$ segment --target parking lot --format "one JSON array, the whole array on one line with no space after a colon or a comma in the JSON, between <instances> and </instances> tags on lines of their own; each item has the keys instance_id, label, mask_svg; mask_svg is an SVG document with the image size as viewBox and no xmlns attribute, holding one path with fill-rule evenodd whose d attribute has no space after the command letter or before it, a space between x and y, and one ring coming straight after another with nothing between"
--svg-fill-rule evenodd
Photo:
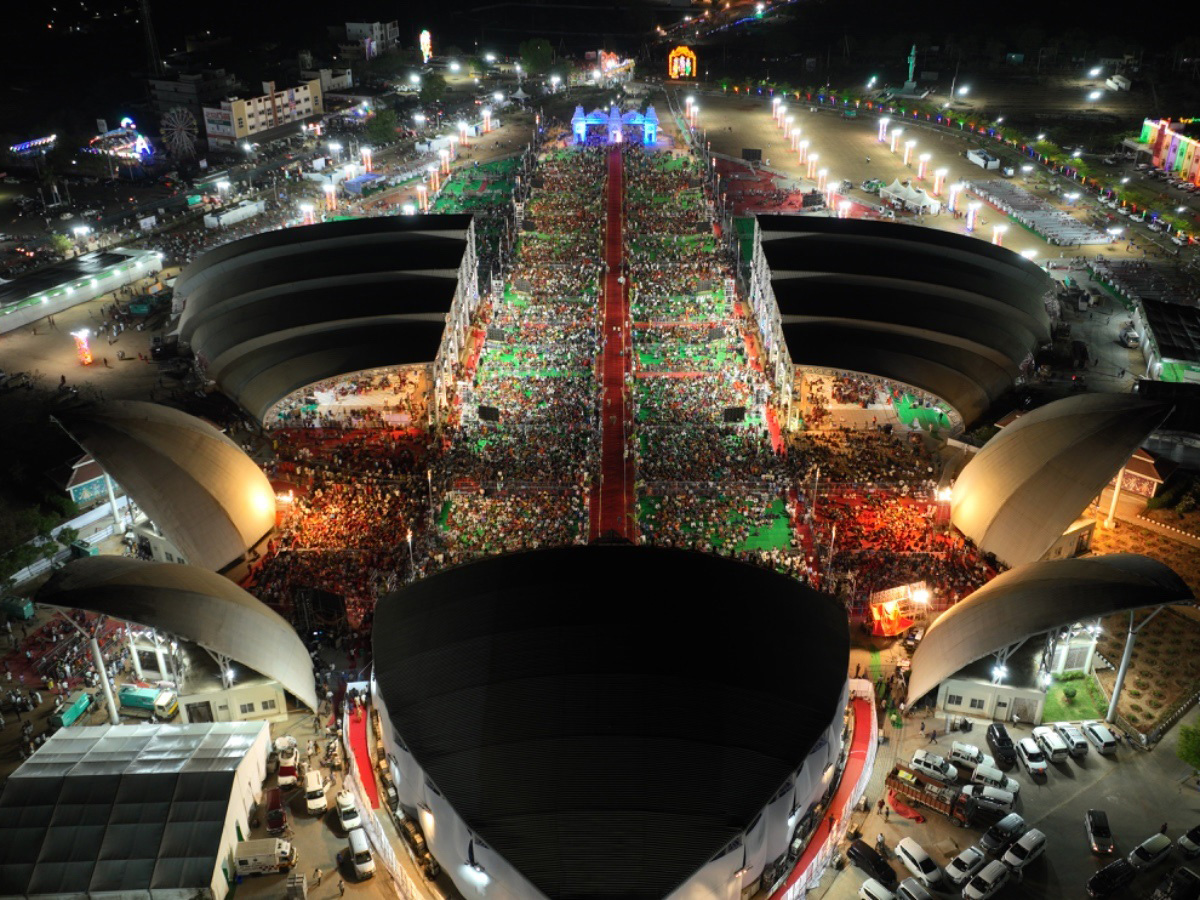
<instances>
[{"instance_id":1,"label":"parking lot","mask_svg":"<svg viewBox=\"0 0 1200 900\"><path fill-rule=\"evenodd\" d=\"M1173 840L1200 823L1200 798L1192 770L1175 756L1176 729L1172 729L1153 751L1133 750L1122 743L1114 756L1101 756L1091 745L1086 756L1049 764L1046 778L1033 780L1019 765L1006 771L1020 783L1015 809L1031 828L1039 829L1047 835L1046 852L1027 866L1020 881L1013 881L999 892L998 897L1047 898L1084 897L1087 878L1113 858L1125 855L1166 824L1168 836ZM916 840L941 868L964 848L977 843L985 827L959 828L948 817L921 807L925 823L911 821L891 812L887 822L874 810L877 800L887 792L882 781L895 763L907 764L918 748L948 755L953 739L971 743L990 754L985 738L986 721L976 721L970 734L944 733L945 717L909 717L902 728L882 727L890 742L882 746L867 796L872 812L855 814L853 825L861 829L864 842L873 845L882 832L893 867L901 879L911 874L894 858L894 846L905 836ZM1116 844L1113 857L1092 856L1083 824L1085 812L1092 807L1106 810ZM856 898L866 875L849 865L840 872L830 868L814 896L838 900ZM1163 862L1136 877L1131 885L1112 896L1148 897L1169 871L1188 862L1174 848ZM1031 736L1032 727L1008 725L1013 741ZM934 896L958 896L960 891L932 892ZM937 744L929 742L929 733L938 728ZM1197 714L1187 716L1189 724L1196 724ZM1194 861L1188 867L1200 870Z\"/></svg>"}]
</instances>

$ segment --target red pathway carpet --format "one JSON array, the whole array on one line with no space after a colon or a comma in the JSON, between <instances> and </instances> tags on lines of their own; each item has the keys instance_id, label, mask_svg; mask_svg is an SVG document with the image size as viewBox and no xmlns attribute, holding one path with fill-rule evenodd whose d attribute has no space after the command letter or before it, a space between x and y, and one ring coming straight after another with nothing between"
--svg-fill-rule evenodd
<instances>
[{"instance_id":1,"label":"red pathway carpet","mask_svg":"<svg viewBox=\"0 0 1200 900\"><path fill-rule=\"evenodd\" d=\"M361 781L373 809L379 809L379 801L377 785L374 774L374 763L368 743L367 732L367 721L368 717L364 712L357 716L350 714L350 732L349 737L351 749L355 756L357 766Z\"/></svg>"},{"instance_id":2,"label":"red pathway carpet","mask_svg":"<svg viewBox=\"0 0 1200 900\"><path fill-rule=\"evenodd\" d=\"M876 714L870 700L856 698L853 702L854 718L854 731L849 756L837 790L828 808L839 822L846 816L851 796L864 768L871 731L868 717ZM792 872L780 887L771 896L770 900L780 900L807 869L828 839L830 827L827 817L823 817L813 833L802 855Z\"/></svg>"},{"instance_id":3,"label":"red pathway carpet","mask_svg":"<svg viewBox=\"0 0 1200 900\"><path fill-rule=\"evenodd\" d=\"M602 330L604 345L602 360L602 409L601 476L599 489L594 491L591 521L592 538L613 533L632 540L633 481L632 462L624 456L631 412L631 405L624 379L630 365L631 336L627 327L629 308L626 284L621 283L623 254L623 162L619 147L613 147L608 157L607 214L605 236L605 259L608 272L604 275Z\"/></svg>"}]
</instances>

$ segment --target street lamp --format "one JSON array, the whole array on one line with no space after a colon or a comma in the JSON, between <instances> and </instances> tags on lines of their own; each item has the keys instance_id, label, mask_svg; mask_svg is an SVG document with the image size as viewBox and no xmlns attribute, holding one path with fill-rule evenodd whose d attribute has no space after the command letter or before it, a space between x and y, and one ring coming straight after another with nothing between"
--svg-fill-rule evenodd
<instances>
[{"instance_id":1,"label":"street lamp","mask_svg":"<svg viewBox=\"0 0 1200 900\"><path fill-rule=\"evenodd\" d=\"M504 98L503 92L499 91L495 91L493 94L493 100L498 103L502 102Z\"/></svg>"},{"instance_id":2,"label":"street lamp","mask_svg":"<svg viewBox=\"0 0 1200 900\"><path fill-rule=\"evenodd\" d=\"M496 58L495 54L489 52L484 55L485 62L490 64L496 62Z\"/></svg>"},{"instance_id":3,"label":"street lamp","mask_svg":"<svg viewBox=\"0 0 1200 900\"><path fill-rule=\"evenodd\" d=\"M960 86L957 91L958 96L962 97L967 95L970 90L970 86Z\"/></svg>"},{"instance_id":4,"label":"street lamp","mask_svg":"<svg viewBox=\"0 0 1200 900\"><path fill-rule=\"evenodd\" d=\"M561 81L560 76L556 75L551 75L550 81L553 91L553 93L557 93L558 87Z\"/></svg>"},{"instance_id":5,"label":"street lamp","mask_svg":"<svg viewBox=\"0 0 1200 900\"><path fill-rule=\"evenodd\" d=\"M456 61L451 61L449 64L449 70L454 73L458 73L461 68L460 64Z\"/></svg>"},{"instance_id":6,"label":"street lamp","mask_svg":"<svg viewBox=\"0 0 1200 900\"><path fill-rule=\"evenodd\" d=\"M1040 142L1044 141L1046 138L1046 134L1044 133L1039 133L1036 138L1037 141Z\"/></svg>"},{"instance_id":7,"label":"street lamp","mask_svg":"<svg viewBox=\"0 0 1200 900\"><path fill-rule=\"evenodd\" d=\"M1099 67L1093 67L1089 72L1089 77L1095 78L1100 76L1102 73L1102 69Z\"/></svg>"},{"instance_id":8,"label":"street lamp","mask_svg":"<svg viewBox=\"0 0 1200 900\"><path fill-rule=\"evenodd\" d=\"M415 86L419 86L421 83L421 76L415 73L410 73L408 77L409 83Z\"/></svg>"},{"instance_id":9,"label":"street lamp","mask_svg":"<svg viewBox=\"0 0 1200 900\"><path fill-rule=\"evenodd\" d=\"M1088 99L1093 102L1099 100L1103 95L1102 91L1093 91L1088 94Z\"/></svg>"}]
</instances>

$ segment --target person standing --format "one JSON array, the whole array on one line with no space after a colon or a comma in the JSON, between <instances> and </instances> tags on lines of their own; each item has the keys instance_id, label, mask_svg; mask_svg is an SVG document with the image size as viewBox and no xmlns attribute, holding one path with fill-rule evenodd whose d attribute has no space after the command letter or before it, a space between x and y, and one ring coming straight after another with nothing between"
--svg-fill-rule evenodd
<instances>
[{"instance_id":1,"label":"person standing","mask_svg":"<svg viewBox=\"0 0 1200 900\"><path fill-rule=\"evenodd\" d=\"M338 884L339 896L344 896L345 890L345 884L344 880L339 878Z\"/></svg>"}]
</instances>

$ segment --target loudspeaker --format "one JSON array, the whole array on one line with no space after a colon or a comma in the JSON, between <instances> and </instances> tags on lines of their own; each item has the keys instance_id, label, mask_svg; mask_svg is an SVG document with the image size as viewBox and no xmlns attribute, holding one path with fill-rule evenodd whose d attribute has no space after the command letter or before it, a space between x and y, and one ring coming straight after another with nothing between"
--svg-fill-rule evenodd
<instances>
[{"instance_id":1,"label":"loudspeaker","mask_svg":"<svg viewBox=\"0 0 1200 900\"><path fill-rule=\"evenodd\" d=\"M723 421L726 423L740 423L744 421L745 417L745 407L731 407L725 409L723 413Z\"/></svg>"},{"instance_id":2,"label":"loudspeaker","mask_svg":"<svg viewBox=\"0 0 1200 900\"><path fill-rule=\"evenodd\" d=\"M495 422L499 422L500 418L500 413L499 409L493 406L480 405L478 408L478 418L482 421Z\"/></svg>"}]
</instances>

